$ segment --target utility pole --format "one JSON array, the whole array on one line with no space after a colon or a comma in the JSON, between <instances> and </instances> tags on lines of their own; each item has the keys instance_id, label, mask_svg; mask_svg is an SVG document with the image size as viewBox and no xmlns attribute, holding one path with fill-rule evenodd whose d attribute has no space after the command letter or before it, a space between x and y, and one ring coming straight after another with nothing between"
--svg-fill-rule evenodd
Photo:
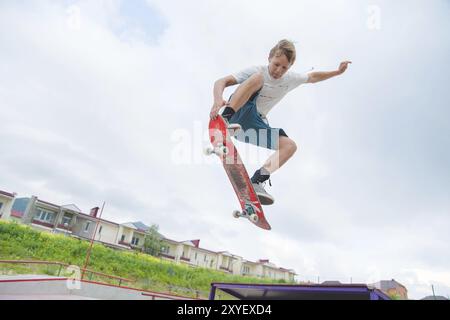
<instances>
[{"instance_id":1,"label":"utility pole","mask_svg":"<svg viewBox=\"0 0 450 320\"><path fill-rule=\"evenodd\" d=\"M82 280L83 280L85 272L89 262L91 252L93 245L94 239L99 225L100 219L102 215L105 204L105 202L104 202L99 216L97 217L97 221L95 230L91 239L91 241L90 246L88 250L86 259L84 267L82 271L81 281Z\"/></svg>"}]
</instances>

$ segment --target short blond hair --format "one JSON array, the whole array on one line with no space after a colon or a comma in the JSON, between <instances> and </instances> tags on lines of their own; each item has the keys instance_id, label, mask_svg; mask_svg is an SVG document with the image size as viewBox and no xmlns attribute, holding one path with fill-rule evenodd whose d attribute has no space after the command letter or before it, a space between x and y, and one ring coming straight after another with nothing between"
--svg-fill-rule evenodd
<instances>
[{"instance_id":1,"label":"short blond hair","mask_svg":"<svg viewBox=\"0 0 450 320\"><path fill-rule=\"evenodd\" d=\"M280 56L284 54L287 58L289 63L293 65L296 59L296 50L295 46L293 42L285 39L282 40L278 42L278 43L270 52L269 58L271 59L275 56L279 57Z\"/></svg>"}]
</instances>

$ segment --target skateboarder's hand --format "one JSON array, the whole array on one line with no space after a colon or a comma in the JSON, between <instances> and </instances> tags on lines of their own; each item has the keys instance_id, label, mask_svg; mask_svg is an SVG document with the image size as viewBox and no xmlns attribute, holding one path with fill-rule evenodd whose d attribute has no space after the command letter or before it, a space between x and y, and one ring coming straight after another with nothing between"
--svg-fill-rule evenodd
<instances>
[{"instance_id":1,"label":"skateboarder's hand","mask_svg":"<svg viewBox=\"0 0 450 320\"><path fill-rule=\"evenodd\" d=\"M341 63L338 70L339 74L343 74L347 69L349 64L353 63L350 61L345 61Z\"/></svg>"},{"instance_id":2,"label":"skateboarder's hand","mask_svg":"<svg viewBox=\"0 0 450 320\"><path fill-rule=\"evenodd\" d=\"M213 120L217 118L219 110L224 106L227 105L227 102L223 99L215 102L211 110L210 117Z\"/></svg>"}]
</instances>

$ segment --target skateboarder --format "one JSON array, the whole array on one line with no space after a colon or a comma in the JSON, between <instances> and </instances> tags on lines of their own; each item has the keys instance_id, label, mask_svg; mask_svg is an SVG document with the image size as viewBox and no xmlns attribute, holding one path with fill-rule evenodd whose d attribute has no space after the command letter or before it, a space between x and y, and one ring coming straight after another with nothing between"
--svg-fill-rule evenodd
<instances>
[{"instance_id":1,"label":"skateboarder","mask_svg":"<svg viewBox=\"0 0 450 320\"><path fill-rule=\"evenodd\" d=\"M241 141L276 151L265 163L260 169L256 171L251 179L255 191L263 205L269 205L274 203L274 198L265 189L265 183L275 171L285 164L294 154L297 149L296 143L291 139L282 128L272 128L267 119L267 115L278 102L290 91L305 83L314 83L326 80L344 73L351 62L347 61L342 62L337 70L328 72L311 72L304 74L289 71L296 59L296 50L294 44L287 40L282 40L269 52L268 65L251 67L217 80L214 85L214 103L210 113L211 119L215 119L222 107L226 106L221 114L229 124L239 124L242 129L237 138ZM223 98L224 88L237 84L240 84L227 103Z\"/></svg>"}]
</instances>

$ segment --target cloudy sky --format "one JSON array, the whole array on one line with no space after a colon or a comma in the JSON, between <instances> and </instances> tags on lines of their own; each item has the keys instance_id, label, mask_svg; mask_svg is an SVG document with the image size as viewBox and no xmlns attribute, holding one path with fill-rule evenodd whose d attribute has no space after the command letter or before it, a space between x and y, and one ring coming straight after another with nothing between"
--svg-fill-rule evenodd
<instances>
[{"instance_id":1,"label":"cloudy sky","mask_svg":"<svg viewBox=\"0 0 450 320\"><path fill-rule=\"evenodd\" d=\"M266 259L297 272L299 280L335 280L367 283L393 278L406 286L412 299L431 294L431 284L439 295L450 296L450 129L449 0L417 1L255 1L107 0L59 1L0 1L0 189L64 205L74 203L85 212L107 201L103 217L118 222L138 221L159 224L161 233L174 240L201 239L201 246L211 250L232 252L249 260ZM277 200L264 211L274 230L266 232L244 220L233 220L231 213L239 204L218 159L203 157L202 150L207 144L208 115L212 104L212 88L214 80L253 65L266 64L269 50L283 37L295 41L299 53L293 71L334 70L344 59L354 62L343 76L320 83L303 85L288 95L269 115L272 126L284 128L300 149L289 163L273 176L270 191ZM251 175L271 152L237 143ZM235 88L227 88L224 97L228 98Z\"/></svg>"}]
</instances>

